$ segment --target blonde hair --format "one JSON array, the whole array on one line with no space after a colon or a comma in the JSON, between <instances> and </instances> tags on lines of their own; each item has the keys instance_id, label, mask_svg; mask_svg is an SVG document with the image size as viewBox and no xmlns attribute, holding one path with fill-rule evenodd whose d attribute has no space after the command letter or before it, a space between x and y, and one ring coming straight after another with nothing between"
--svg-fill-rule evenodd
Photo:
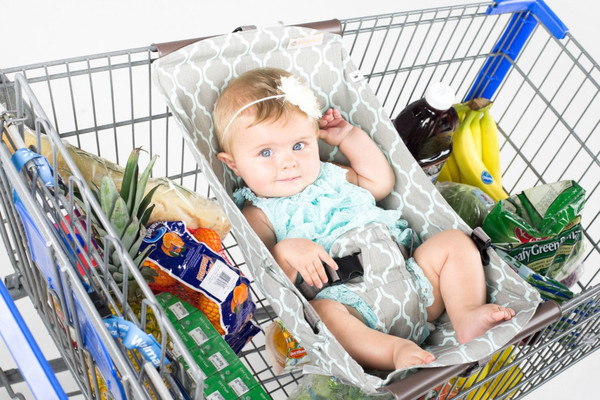
<instances>
[{"instance_id":1,"label":"blonde hair","mask_svg":"<svg viewBox=\"0 0 600 400\"><path fill-rule=\"evenodd\" d=\"M238 130L242 122L247 123L250 117L249 126L253 126L262 122L276 120L280 118L288 118L294 113L301 113L307 115L298 106L284 100L284 94L280 89L282 77L289 77L293 75L288 72L277 68L259 68L245 72L230 82L223 91L215 104L213 116L217 138L223 151L230 153L233 133ZM315 130L318 134L318 120L314 118Z\"/></svg>"}]
</instances>

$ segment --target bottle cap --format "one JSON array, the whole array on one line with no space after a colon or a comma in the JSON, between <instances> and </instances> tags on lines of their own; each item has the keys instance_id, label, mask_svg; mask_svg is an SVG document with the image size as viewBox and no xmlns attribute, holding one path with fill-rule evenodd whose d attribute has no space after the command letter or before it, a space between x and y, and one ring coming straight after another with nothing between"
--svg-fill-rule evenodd
<instances>
[{"instance_id":1,"label":"bottle cap","mask_svg":"<svg viewBox=\"0 0 600 400\"><path fill-rule=\"evenodd\" d=\"M438 110L448 110L456 101L456 96L454 92L451 87L443 83L439 82L433 82L427 89L425 93L425 99L428 104L432 107Z\"/></svg>"}]
</instances>

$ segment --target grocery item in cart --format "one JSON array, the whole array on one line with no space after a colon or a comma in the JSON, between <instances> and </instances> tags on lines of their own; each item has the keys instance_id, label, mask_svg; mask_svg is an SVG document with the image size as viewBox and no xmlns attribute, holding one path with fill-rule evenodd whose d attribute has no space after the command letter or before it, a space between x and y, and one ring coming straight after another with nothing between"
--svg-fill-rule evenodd
<instances>
[{"instance_id":1,"label":"grocery item in cart","mask_svg":"<svg viewBox=\"0 0 600 400\"><path fill-rule=\"evenodd\" d=\"M176 281L178 288L171 288L171 286L153 288L159 291L166 291L178 297L188 296L196 308L204 312L211 322L237 353L243 346L258 330L251 320L256 307L252 299L249 281L240 270L234 267L222 256L210 248L206 243L198 241L183 221L162 221L148 225L140 250L149 252L147 261L158 267L161 272Z\"/></svg>"},{"instance_id":2,"label":"grocery item in cart","mask_svg":"<svg viewBox=\"0 0 600 400\"><path fill-rule=\"evenodd\" d=\"M310 362L306 351L284 326L282 320L275 320L265 330L265 346L268 358L273 368L274 372L278 375L285 371L290 371Z\"/></svg>"},{"instance_id":3,"label":"grocery item in cart","mask_svg":"<svg viewBox=\"0 0 600 400\"><path fill-rule=\"evenodd\" d=\"M434 182L445 162L452 152L452 142L451 133L458 127L459 121L458 114L452 106L456 100L456 96L451 87L440 82L435 82L428 87L423 98L408 105L394 118L394 126L406 145L408 149L428 176Z\"/></svg>"},{"instance_id":4,"label":"grocery item in cart","mask_svg":"<svg viewBox=\"0 0 600 400\"><path fill-rule=\"evenodd\" d=\"M438 181L450 181L460 183L466 183L479 188L490 196L496 202L509 196L503 188L501 180L500 157L497 126L490 113L491 102L484 98L477 98L464 103L454 105L460 120L460 124L452 136L453 144L453 151L440 172Z\"/></svg>"},{"instance_id":5,"label":"grocery item in cart","mask_svg":"<svg viewBox=\"0 0 600 400\"><path fill-rule=\"evenodd\" d=\"M148 222L182 220L191 228L198 228L203 227L212 229L218 233L221 238L225 238L230 229L230 224L218 203L208 199L189 190L167 178L159 178L151 177L148 181L146 193L156 187L153 199L154 208ZM108 175L112 177L119 190L124 172L123 167L65 142L68 151L83 177L90 186L95 185L100 187L102 177ZM41 148L38 152L47 157L52 165L52 147L46 135L40 135ZM70 175L69 168L61 154L57 155L58 172L66 179ZM37 146L37 135L25 126L25 133L24 138L26 146Z\"/></svg>"},{"instance_id":6,"label":"grocery item in cart","mask_svg":"<svg viewBox=\"0 0 600 400\"><path fill-rule=\"evenodd\" d=\"M506 368L514 361L516 354L515 346L509 346L501 352L494 355L488 363L480 370L474 372L470 377L459 377L451 379L446 385L462 391L476 386L477 382L483 382L482 387L469 393L465 398L469 400L490 400L501 397L504 399L511 399L515 393L509 390L516 386L523 376L520 366L516 364L509 368ZM445 398L440 396L439 398Z\"/></svg>"},{"instance_id":7,"label":"grocery item in cart","mask_svg":"<svg viewBox=\"0 0 600 400\"><path fill-rule=\"evenodd\" d=\"M317 317L313 308L281 270L266 247L249 225L232 199L232 192L243 183L217 159L218 143L213 131L212 111L219 93L232 78L248 70L260 67L282 68L308 82L326 108L337 108L346 120L367 132L383 150L397 175L392 194L379 203L384 209L403 209L403 216L424 240L444 229L459 229L469 234L471 230L446 203L407 150L375 95L348 55L339 36L297 27L278 27L248 31L215 37L191 44L154 61L152 65L153 80L181 126L191 150L226 212L247 264L258 286L285 326L307 351L313 367L342 379L371 394L406 375L404 370L393 371L383 378L365 371L341 346ZM462 345L456 341L452 327L441 318L425 344L426 350L435 354L436 360L424 367L434 367L476 361L493 354L519 333L531 318L541 300L539 294L514 273L495 253L489 252L490 264L485 267L487 293L496 303L513 308L516 312L515 317L493 328L478 339ZM343 164L347 162L336 148L322 143L321 160ZM197 96L188 93L202 93Z\"/></svg>"},{"instance_id":8,"label":"grocery item in cart","mask_svg":"<svg viewBox=\"0 0 600 400\"><path fill-rule=\"evenodd\" d=\"M572 299L575 295L568 288L568 287L548 276L541 275L535 272L524 264L507 254L504 250L496 249L499 255L524 279L538 290L543 298L547 300L553 300L559 303Z\"/></svg>"},{"instance_id":9,"label":"grocery item in cart","mask_svg":"<svg viewBox=\"0 0 600 400\"><path fill-rule=\"evenodd\" d=\"M141 244L146 231L145 225L154 207L151 203L156 187L146 192L146 185L155 162L156 156L151 159L140 175L138 163L141 149L137 148L131 151L124 171L122 185L119 190L110 174L102 176L99 186L94 187L93 193L117 238L121 241L125 251L129 254L135 265L147 280L154 275L154 271L144 265L144 261L150 249L142 249ZM108 271L122 289L125 284L124 280L126 276L132 286L128 294L131 298L136 295L137 284L132 274L128 274L118 251L115 251L114 247L102 240L104 256L108 265ZM94 235L100 238L105 238L110 228L104 224L96 213L92 211L90 216ZM83 201L82 209L86 208Z\"/></svg>"},{"instance_id":10,"label":"grocery item in cart","mask_svg":"<svg viewBox=\"0 0 600 400\"><path fill-rule=\"evenodd\" d=\"M353 386L346 384L334 377L310 373L303 376L298 385L290 395L288 400L336 399L369 400L390 400L394 398L390 393L380 393L376 395L370 395Z\"/></svg>"},{"instance_id":11,"label":"grocery item in cart","mask_svg":"<svg viewBox=\"0 0 600 400\"><path fill-rule=\"evenodd\" d=\"M234 397L241 396L256 396L248 399L267 399L268 397L248 369L233 352L204 314L191 304L175 297L168 293L161 293L157 295L157 299L166 312L167 316L173 324L184 344L200 368L204 378L206 379L204 392L207 397L218 391L222 395L232 392ZM186 389L188 393L193 393L195 388L195 382L185 373L179 375L180 382ZM190 368L179 354L175 354L175 357L185 372ZM210 378L215 375L220 378Z\"/></svg>"},{"instance_id":12,"label":"grocery item in cart","mask_svg":"<svg viewBox=\"0 0 600 400\"><path fill-rule=\"evenodd\" d=\"M500 202L492 209L484 221L483 228L490 237L495 248L501 249L536 272L549 276L559 281L567 277L576 268L583 249L582 227L580 221L580 214L586 202L586 191L574 180L564 180L527 189Z\"/></svg>"},{"instance_id":13,"label":"grocery item in cart","mask_svg":"<svg viewBox=\"0 0 600 400\"><path fill-rule=\"evenodd\" d=\"M491 197L478 188L470 185L448 181L436 182L436 187L440 192L444 198L463 220L472 228L481 226L490 209L496 204Z\"/></svg>"}]
</instances>

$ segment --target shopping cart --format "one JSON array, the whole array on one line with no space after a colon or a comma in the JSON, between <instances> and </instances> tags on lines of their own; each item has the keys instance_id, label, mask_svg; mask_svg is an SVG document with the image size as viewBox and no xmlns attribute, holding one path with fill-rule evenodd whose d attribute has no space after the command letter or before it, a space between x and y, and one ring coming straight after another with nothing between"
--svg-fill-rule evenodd
<instances>
[{"instance_id":1,"label":"shopping cart","mask_svg":"<svg viewBox=\"0 0 600 400\"><path fill-rule=\"evenodd\" d=\"M170 114L150 82L150 64L160 55L188 42L186 41L4 69L0 91L7 110L2 113L2 144L0 148L2 216L0 230L16 275L31 299L85 398L202 398L202 372L156 298L111 230L108 240L143 293L134 305L127 300L127 284L121 289L109 279L84 280L78 272L79 263L102 266L104 262L86 230L91 221L77 218L72 194L82 193L84 211L101 213L88 185L77 175L62 183L55 174L47 178L34 155L18 171L11 159L13 151L24 147L21 138L26 126L51 137L55 161L60 152L73 172L77 170L60 139L122 165L133 148L141 146L152 155L160 155L152 173L156 176L166 176L188 188L211 197L211 190ZM505 2L501 1L331 21L341 31L347 48L390 116L394 116L408 103L421 97L429 82L443 79L466 99L479 96L494 100L493 111L501 132L503 183L509 193L564 179L575 179L589 192L583 217L586 273L577 284L575 298L562 304L562 312L550 302L543 304L528 329L490 361L419 371L388 387L399 398L415 399L437 387L448 398L520 398L600 346L598 319L600 303L598 231L598 143L592 139L600 126L598 114L600 69L543 2ZM265 338L261 332L238 355L263 389L273 398L287 398L302 380L301 369L276 376L265 355ZM116 315L144 330L156 330L161 351L155 364L112 337L102 319L108 314ZM252 296L257 306L254 321L263 328L277 318L262 294L251 286ZM245 239L230 235L224 241L227 258L249 276L237 242ZM190 368L185 372L174 359L179 356ZM40 379L35 373L25 379Z\"/></svg>"}]
</instances>

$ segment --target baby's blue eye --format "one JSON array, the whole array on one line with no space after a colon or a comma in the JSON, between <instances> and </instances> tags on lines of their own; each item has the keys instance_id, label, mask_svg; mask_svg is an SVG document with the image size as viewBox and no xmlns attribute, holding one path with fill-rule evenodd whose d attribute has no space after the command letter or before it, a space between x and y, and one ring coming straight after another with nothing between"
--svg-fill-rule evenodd
<instances>
[{"instance_id":1,"label":"baby's blue eye","mask_svg":"<svg viewBox=\"0 0 600 400\"><path fill-rule=\"evenodd\" d=\"M302 150L305 146L305 144L300 142L295 144L294 143L293 150L295 151Z\"/></svg>"},{"instance_id":2,"label":"baby's blue eye","mask_svg":"<svg viewBox=\"0 0 600 400\"><path fill-rule=\"evenodd\" d=\"M261 157L268 157L272 155L273 151L269 149L265 149L261 151L260 154Z\"/></svg>"}]
</instances>

